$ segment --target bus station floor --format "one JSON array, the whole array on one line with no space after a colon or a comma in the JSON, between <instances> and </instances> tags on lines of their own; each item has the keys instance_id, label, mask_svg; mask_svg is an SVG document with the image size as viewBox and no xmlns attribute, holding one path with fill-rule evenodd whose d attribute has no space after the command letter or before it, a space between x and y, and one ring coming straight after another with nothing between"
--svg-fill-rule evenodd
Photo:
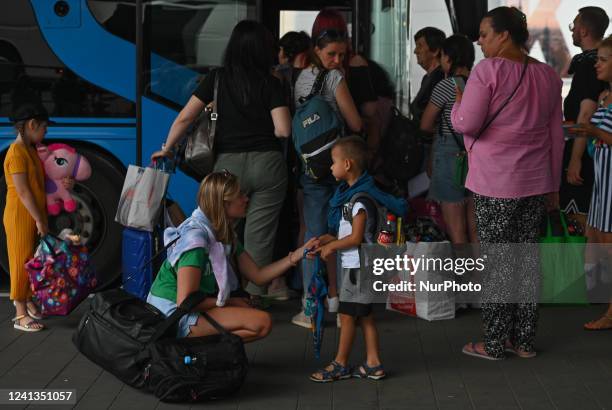
<instances>
[{"instance_id":1,"label":"bus station floor","mask_svg":"<svg viewBox=\"0 0 612 410\"><path fill-rule=\"evenodd\" d=\"M460 354L465 342L481 340L479 310L460 311L455 320L429 322L377 309L381 346L381 353L389 378L378 382L355 379L319 385L308 380L309 373L324 365L333 358L339 332L330 316L325 330L321 359L315 360L309 330L289 324L291 317L298 309L298 300L274 304L269 310L275 321L270 337L246 346L251 366L246 382L236 396L220 401L187 405L163 404L153 396L125 385L78 353L71 341L72 334L87 305L87 301L68 317L45 319L48 329L38 333L26 334L12 329L10 320L13 309L6 297L0 299L0 319L4 327L0 334L0 389L53 389L69 388L77 390L77 409L161 409L184 408L233 409L494 409L612 409L612 332L585 332L581 324L602 314L605 306L545 306L541 308L537 342L538 357L529 360L513 357L497 362L477 359ZM358 335L351 360L355 365L364 359L362 337ZM56 405L52 408L70 408Z\"/></svg>"}]
</instances>

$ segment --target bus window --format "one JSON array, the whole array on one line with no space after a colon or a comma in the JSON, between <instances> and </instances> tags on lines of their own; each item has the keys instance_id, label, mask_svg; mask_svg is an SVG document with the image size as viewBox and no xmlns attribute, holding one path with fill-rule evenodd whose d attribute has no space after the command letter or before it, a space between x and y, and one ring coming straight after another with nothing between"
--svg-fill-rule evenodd
<instances>
[{"instance_id":1,"label":"bus window","mask_svg":"<svg viewBox=\"0 0 612 410\"><path fill-rule=\"evenodd\" d=\"M41 101L53 117L129 117L134 115L134 105L129 101L83 80L63 65L49 48L44 38L41 34L29 1L15 0L3 0L3 12L0 18L0 117L8 117L13 104L31 100Z\"/></svg>"},{"instance_id":2,"label":"bus window","mask_svg":"<svg viewBox=\"0 0 612 410\"><path fill-rule=\"evenodd\" d=\"M145 52L148 57L148 77L145 93L161 97L172 104L179 106L184 105L196 86L200 74L206 74L211 68L221 65L224 51L234 26L243 19L257 19L256 0L233 0L203 1L167 0L163 2L147 3L145 17Z\"/></svg>"}]
</instances>

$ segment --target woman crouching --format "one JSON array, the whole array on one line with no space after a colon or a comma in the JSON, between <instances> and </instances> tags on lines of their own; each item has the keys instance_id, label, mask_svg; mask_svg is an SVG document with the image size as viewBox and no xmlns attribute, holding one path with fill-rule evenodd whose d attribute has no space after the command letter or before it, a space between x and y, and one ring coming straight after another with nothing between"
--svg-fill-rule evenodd
<instances>
[{"instance_id":1,"label":"woman crouching","mask_svg":"<svg viewBox=\"0 0 612 410\"><path fill-rule=\"evenodd\" d=\"M266 284L299 262L304 257L304 249L316 247L318 241L313 239L283 258L264 267L259 267L237 239L233 227L234 221L245 217L248 199L241 191L237 177L226 171L209 174L202 182L198 194L198 208L177 228L167 228L164 234L165 244L176 242L168 248L167 256L153 284L147 300L169 317L190 293L200 290L208 296L192 313L184 316L179 323L177 337L199 337L218 333L198 312L205 311L226 329L242 338L245 343L265 337L271 331L271 316L267 313L250 307L247 302L247 294L240 289L240 276L259 285Z\"/></svg>"}]
</instances>

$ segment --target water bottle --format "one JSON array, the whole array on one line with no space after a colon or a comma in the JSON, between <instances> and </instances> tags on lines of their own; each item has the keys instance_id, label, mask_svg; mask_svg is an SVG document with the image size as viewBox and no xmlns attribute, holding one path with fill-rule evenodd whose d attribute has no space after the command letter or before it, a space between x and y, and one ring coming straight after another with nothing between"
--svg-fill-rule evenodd
<instances>
[{"instance_id":1,"label":"water bottle","mask_svg":"<svg viewBox=\"0 0 612 410\"><path fill-rule=\"evenodd\" d=\"M190 365L194 364L197 360L197 357L193 356L184 356L184 360L183 360L185 365Z\"/></svg>"},{"instance_id":2,"label":"water bottle","mask_svg":"<svg viewBox=\"0 0 612 410\"><path fill-rule=\"evenodd\" d=\"M394 214L388 213L386 217L386 222L385 224L379 233L377 241L381 244L393 244L396 239L396 218Z\"/></svg>"}]
</instances>

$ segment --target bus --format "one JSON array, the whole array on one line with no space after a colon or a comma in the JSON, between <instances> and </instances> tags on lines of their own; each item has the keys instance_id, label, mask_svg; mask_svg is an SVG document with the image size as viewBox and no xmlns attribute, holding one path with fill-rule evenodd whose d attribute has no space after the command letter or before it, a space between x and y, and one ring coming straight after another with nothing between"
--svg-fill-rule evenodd
<instances>
[{"instance_id":1,"label":"bus","mask_svg":"<svg viewBox=\"0 0 612 410\"><path fill-rule=\"evenodd\" d=\"M540 58L555 64L563 75L570 55L578 51L571 48L571 33L563 29L573 18L582 2L577 0L488 0L328 0L291 1L287 0L2 0L0 19L0 158L2 162L15 133L8 119L11 107L21 99L34 96L42 101L56 123L48 128L47 142L64 142L73 146L90 160L93 171L91 179L75 184L74 196L78 203L78 211L49 218L52 233L68 227L81 234L89 248L102 283L111 283L120 275L122 227L113 221L126 170L129 164L147 165L151 153L160 148L175 117L201 79L213 68L220 65L223 51L235 24L242 19L261 20L277 37L294 28L309 31L317 11L325 7L332 7L343 13L349 23L353 49L379 63L386 71L395 86L395 105L407 115L410 96L415 94L424 73L413 57L413 33L427 25L439 27L448 34L457 31L477 36L480 17L489 8L507 4L522 7L551 27L539 31L534 49L543 54ZM193 208L198 183L178 171L171 179L169 194L187 212ZM0 268L8 272L4 232L0 228ZM0 173L0 209L4 209L6 191L5 176Z\"/></svg>"}]
</instances>

